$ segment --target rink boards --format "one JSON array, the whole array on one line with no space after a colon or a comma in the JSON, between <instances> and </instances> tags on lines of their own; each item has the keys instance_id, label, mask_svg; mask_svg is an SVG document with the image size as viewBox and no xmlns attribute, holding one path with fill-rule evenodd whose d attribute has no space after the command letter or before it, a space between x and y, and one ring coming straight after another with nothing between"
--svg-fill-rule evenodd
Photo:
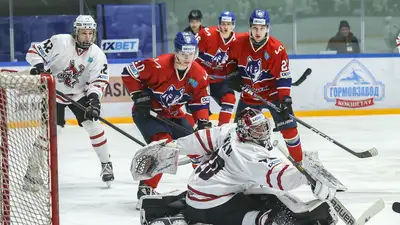
<instances>
[{"instance_id":1,"label":"rink boards","mask_svg":"<svg viewBox=\"0 0 400 225\"><path fill-rule=\"evenodd\" d=\"M307 68L311 68L313 72L307 78L299 87L292 87L293 106L297 116L335 116L358 115L400 114L400 89L398 85L400 82L400 57L397 55L352 55L345 58L334 55L320 55L318 56L297 56L291 57L290 64L293 81L296 81ZM125 89L119 76L124 67L128 64L130 60L111 60L109 67L110 82L104 94L101 115L107 119L114 123L132 123L131 114L132 101L127 90ZM218 119L219 106L213 101L211 101L212 119ZM2 68L11 68L19 70L26 68L26 64L11 64L9 63ZM68 122L76 124L73 115L69 112L66 113ZM255 78L254 82L258 81L256 75ZM238 100L240 94L236 93Z\"/></svg>"}]
</instances>

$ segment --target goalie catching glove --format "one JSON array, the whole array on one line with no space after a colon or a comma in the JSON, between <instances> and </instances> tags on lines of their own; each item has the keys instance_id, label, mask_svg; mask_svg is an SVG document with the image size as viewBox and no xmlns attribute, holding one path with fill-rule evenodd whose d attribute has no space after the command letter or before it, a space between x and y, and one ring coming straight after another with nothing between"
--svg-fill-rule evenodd
<instances>
[{"instance_id":1,"label":"goalie catching glove","mask_svg":"<svg viewBox=\"0 0 400 225\"><path fill-rule=\"evenodd\" d=\"M160 173L176 174L178 166L179 154L179 150L173 142L166 144L167 140L166 139L152 142L148 145L143 147L137 151L132 160L131 165L131 173L134 180L143 180L151 178Z\"/></svg>"}]
</instances>

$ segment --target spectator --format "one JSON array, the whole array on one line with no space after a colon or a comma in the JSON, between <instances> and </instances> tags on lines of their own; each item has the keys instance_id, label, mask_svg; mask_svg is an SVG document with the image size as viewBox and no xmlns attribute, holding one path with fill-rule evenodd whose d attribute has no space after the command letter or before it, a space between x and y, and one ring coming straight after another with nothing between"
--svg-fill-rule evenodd
<instances>
[{"instance_id":1,"label":"spectator","mask_svg":"<svg viewBox=\"0 0 400 225\"><path fill-rule=\"evenodd\" d=\"M338 32L335 36L330 39L326 50L331 51L336 51L336 53L360 53L359 41L358 40L350 30L350 26L348 22L344 20L343 19L340 23Z\"/></svg>"}]
</instances>

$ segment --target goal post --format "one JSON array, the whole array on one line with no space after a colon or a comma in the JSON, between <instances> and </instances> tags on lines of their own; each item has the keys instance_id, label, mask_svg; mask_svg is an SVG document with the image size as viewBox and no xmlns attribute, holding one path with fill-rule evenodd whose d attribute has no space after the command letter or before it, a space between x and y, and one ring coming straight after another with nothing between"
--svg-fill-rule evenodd
<instances>
[{"instance_id":1,"label":"goal post","mask_svg":"<svg viewBox=\"0 0 400 225\"><path fill-rule=\"evenodd\" d=\"M0 70L0 175L1 189L0 204L0 225L45 224L59 225L58 176L57 143L56 106L55 79L49 74L43 74L39 76L32 76L26 71L19 72L8 70ZM28 178L27 173L35 175L34 178L37 189L27 190L26 185Z\"/></svg>"}]
</instances>

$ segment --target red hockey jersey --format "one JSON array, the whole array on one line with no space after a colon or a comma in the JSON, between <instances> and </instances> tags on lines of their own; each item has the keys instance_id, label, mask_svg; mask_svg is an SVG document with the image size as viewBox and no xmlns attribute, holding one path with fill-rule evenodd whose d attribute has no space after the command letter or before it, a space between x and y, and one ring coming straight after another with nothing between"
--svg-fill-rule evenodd
<instances>
[{"instance_id":1,"label":"red hockey jersey","mask_svg":"<svg viewBox=\"0 0 400 225\"><path fill-rule=\"evenodd\" d=\"M255 50L250 42L249 33L238 36L234 43L230 46L229 55L230 59L237 61L238 69L245 85L250 85L255 91L259 95L265 99L271 101L279 99L282 100L284 96L290 95L291 82L292 82L291 74L289 68L289 62L286 50L279 40L271 36L270 35L266 43ZM262 104L262 102L248 94L242 91L241 98L246 104Z\"/></svg>"},{"instance_id":2,"label":"red hockey jersey","mask_svg":"<svg viewBox=\"0 0 400 225\"><path fill-rule=\"evenodd\" d=\"M122 75L123 83L131 94L145 90L152 94L152 99L153 110L157 111L161 115L168 118L182 118L184 114L180 107L188 102L195 120L201 119L208 120L209 115L208 111L209 105L209 93L208 89L209 83L209 79L207 73L196 61L189 67L182 78L179 77L178 72L174 66L174 62L175 58L174 54L164 54L155 59L151 58L129 64L126 68L127 73Z\"/></svg>"},{"instance_id":3,"label":"red hockey jersey","mask_svg":"<svg viewBox=\"0 0 400 225\"><path fill-rule=\"evenodd\" d=\"M234 33L231 38L226 42L220 34L218 26L213 26L202 29L198 34L199 46L199 55L197 60L203 67L210 76L210 83L220 82L225 79L228 72L229 72L226 67L229 58L227 53L230 46L236 39L236 34Z\"/></svg>"}]
</instances>

